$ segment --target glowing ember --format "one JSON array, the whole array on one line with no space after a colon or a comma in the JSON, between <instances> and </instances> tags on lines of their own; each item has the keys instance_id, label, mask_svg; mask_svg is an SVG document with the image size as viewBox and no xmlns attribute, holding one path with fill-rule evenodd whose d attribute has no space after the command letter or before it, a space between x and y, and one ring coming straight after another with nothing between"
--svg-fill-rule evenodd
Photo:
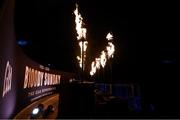
<instances>
[{"instance_id":1,"label":"glowing ember","mask_svg":"<svg viewBox=\"0 0 180 120\"><path fill-rule=\"evenodd\" d=\"M86 38L86 32L87 32L86 28L83 27L84 23L83 22L83 18L82 18L80 13L78 11L78 6L76 3L76 9L74 11L75 17L76 29L78 36L77 35L77 40L81 40L84 39L84 40L85 41L80 41L79 43L81 55L79 56L77 56L77 58L79 62L80 67L84 70L85 65L86 53L88 42L85 40Z\"/></svg>"}]
</instances>

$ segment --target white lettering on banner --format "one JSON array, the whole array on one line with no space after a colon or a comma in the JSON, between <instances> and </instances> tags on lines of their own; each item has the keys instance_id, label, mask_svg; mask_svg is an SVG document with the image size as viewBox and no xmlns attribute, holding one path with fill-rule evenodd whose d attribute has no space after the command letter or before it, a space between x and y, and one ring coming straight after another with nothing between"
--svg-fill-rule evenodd
<instances>
[{"instance_id":1,"label":"white lettering on banner","mask_svg":"<svg viewBox=\"0 0 180 120\"><path fill-rule=\"evenodd\" d=\"M44 72L39 71L34 69L27 66L26 66L25 70L24 83L24 89L27 88L37 87L45 85L55 85L60 84L60 80L61 76L60 75L52 74Z\"/></svg>"},{"instance_id":2,"label":"white lettering on banner","mask_svg":"<svg viewBox=\"0 0 180 120\"><path fill-rule=\"evenodd\" d=\"M5 72L4 79L3 92L2 97L3 97L11 90L12 76L12 67L9 63L9 61L7 61Z\"/></svg>"}]
</instances>

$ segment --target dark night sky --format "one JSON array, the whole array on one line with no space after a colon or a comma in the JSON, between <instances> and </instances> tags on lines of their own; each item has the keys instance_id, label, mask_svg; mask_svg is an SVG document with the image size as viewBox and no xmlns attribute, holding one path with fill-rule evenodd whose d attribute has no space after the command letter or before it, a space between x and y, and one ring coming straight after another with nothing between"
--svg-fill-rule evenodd
<instances>
[{"instance_id":1,"label":"dark night sky","mask_svg":"<svg viewBox=\"0 0 180 120\"><path fill-rule=\"evenodd\" d=\"M73 11L75 8L75 3L78 3L80 8L80 13L81 13L87 28L87 39L89 43L88 52L88 57L87 61L90 63L95 56L96 58L98 54L105 46L106 40L105 38L108 32L112 32L114 36L114 42L116 50L112 63L113 81L116 82L125 82L140 83L142 96L147 101L153 103L164 112L163 116L167 113L179 113L179 97L177 93L179 92L179 76L177 72L177 41L180 40L176 38L178 17L177 3L166 1L145 1L126 1L112 0L108 1L104 0L38 0L16 0L15 19L15 30L18 41L22 40L27 41L27 45L21 46L23 51L32 59L44 65L51 64L50 68L58 69L67 72L73 72L77 73L79 69L76 58L76 56L79 51L76 35ZM109 74L108 68L105 73Z\"/></svg>"},{"instance_id":2,"label":"dark night sky","mask_svg":"<svg viewBox=\"0 0 180 120\"><path fill-rule=\"evenodd\" d=\"M89 44L88 54L90 55L88 59L90 61L103 49L106 42L106 35L110 30L114 36L114 42L116 49L115 56L113 60L113 75L118 79L130 80L136 79L141 76L142 73L149 76L150 69L156 69L160 70L160 66L164 65L169 62L172 67L176 62L176 41L173 37L173 29L174 23L172 22L175 18L173 17L175 9L171 9L171 4L166 3L148 2L137 2L110 0L112 1L82 0L77 1L69 0L17 0L15 21L17 37L18 40L24 40L29 41L27 45L22 47L26 54L34 60L46 65L51 63L51 67L65 71L74 72L78 69L76 58L79 49L77 46L76 34L73 11L75 8L75 3L79 4L80 12L86 24L87 32L87 36Z\"/></svg>"}]
</instances>

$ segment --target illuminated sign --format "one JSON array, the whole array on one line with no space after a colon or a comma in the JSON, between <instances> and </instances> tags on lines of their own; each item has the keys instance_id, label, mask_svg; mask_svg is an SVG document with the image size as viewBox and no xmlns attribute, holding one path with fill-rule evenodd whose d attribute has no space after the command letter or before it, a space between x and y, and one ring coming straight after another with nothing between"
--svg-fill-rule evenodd
<instances>
[{"instance_id":1,"label":"illuminated sign","mask_svg":"<svg viewBox=\"0 0 180 120\"><path fill-rule=\"evenodd\" d=\"M6 66L5 70L4 81L3 88L3 92L2 97L4 97L11 89L12 75L12 67L9 63L9 62L8 60Z\"/></svg>"},{"instance_id":2,"label":"illuminated sign","mask_svg":"<svg viewBox=\"0 0 180 120\"><path fill-rule=\"evenodd\" d=\"M60 84L60 80L61 76L60 75L52 74L49 73L36 70L27 66L26 65L24 80L24 89L27 88L37 87L42 86L51 85L55 85Z\"/></svg>"}]
</instances>

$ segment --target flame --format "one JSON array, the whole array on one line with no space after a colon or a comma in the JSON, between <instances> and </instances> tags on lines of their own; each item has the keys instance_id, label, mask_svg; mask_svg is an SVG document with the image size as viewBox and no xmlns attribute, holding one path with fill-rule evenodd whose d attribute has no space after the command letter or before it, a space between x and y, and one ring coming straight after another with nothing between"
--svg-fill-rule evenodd
<instances>
[{"instance_id":1,"label":"flame","mask_svg":"<svg viewBox=\"0 0 180 120\"><path fill-rule=\"evenodd\" d=\"M106 55L105 51L102 51L101 53L100 60L101 66L104 68L106 64L107 58L106 60Z\"/></svg>"},{"instance_id":2,"label":"flame","mask_svg":"<svg viewBox=\"0 0 180 120\"><path fill-rule=\"evenodd\" d=\"M91 76L95 74L97 69L100 69L100 65L101 66L104 68L106 64L107 59L106 56L107 55L105 51L102 51L100 57L99 58L95 58L95 62L94 60L91 65L91 69L90 74Z\"/></svg>"},{"instance_id":3,"label":"flame","mask_svg":"<svg viewBox=\"0 0 180 120\"><path fill-rule=\"evenodd\" d=\"M112 42L108 42L108 46L106 47L108 59L113 58L115 50L115 48Z\"/></svg>"},{"instance_id":4,"label":"flame","mask_svg":"<svg viewBox=\"0 0 180 120\"><path fill-rule=\"evenodd\" d=\"M78 35L77 38L79 41L81 38L85 38L86 40L86 32L87 32L86 28L84 28L82 27L83 23L83 18L82 18L80 13L78 11L78 6L76 3L76 8L74 12L75 16L76 30Z\"/></svg>"},{"instance_id":5,"label":"flame","mask_svg":"<svg viewBox=\"0 0 180 120\"><path fill-rule=\"evenodd\" d=\"M95 74L97 69L100 69L100 65L101 66L104 68L106 64L107 60L108 59L113 58L115 50L115 47L113 43L112 44L113 35L109 33L108 33L106 37L106 38L108 41L108 45L106 46L106 50L104 50L102 51L100 56L97 58L95 58L95 62L94 60L91 65L91 69L90 74L91 76Z\"/></svg>"},{"instance_id":6,"label":"flame","mask_svg":"<svg viewBox=\"0 0 180 120\"><path fill-rule=\"evenodd\" d=\"M79 62L80 67L82 68L82 61L81 57L77 56L77 59Z\"/></svg>"},{"instance_id":7,"label":"flame","mask_svg":"<svg viewBox=\"0 0 180 120\"><path fill-rule=\"evenodd\" d=\"M80 50L80 54L82 55L78 56L77 57L77 58L79 62L80 67L84 70L85 65L86 53L88 42L86 40L86 35L87 29L83 27L84 23L83 24L83 19L81 15L78 10L78 6L76 3L76 9L74 11L75 17L76 29L77 33L78 37L77 35L77 40L82 40L82 39L84 40L79 42ZM83 65L83 69L82 67Z\"/></svg>"},{"instance_id":8,"label":"flame","mask_svg":"<svg viewBox=\"0 0 180 120\"><path fill-rule=\"evenodd\" d=\"M81 40L79 43L79 45L82 53L82 51L83 51L86 52L88 43L87 41L82 42ZM85 46L82 46L83 45ZM82 49L83 49L83 50L82 50Z\"/></svg>"},{"instance_id":9,"label":"flame","mask_svg":"<svg viewBox=\"0 0 180 120\"><path fill-rule=\"evenodd\" d=\"M113 39L113 35L110 33L108 33L106 37L108 40L112 40Z\"/></svg>"},{"instance_id":10,"label":"flame","mask_svg":"<svg viewBox=\"0 0 180 120\"><path fill-rule=\"evenodd\" d=\"M96 64L96 68L99 69L100 69L100 64L101 66L100 59L101 58L96 58L95 60Z\"/></svg>"},{"instance_id":11,"label":"flame","mask_svg":"<svg viewBox=\"0 0 180 120\"><path fill-rule=\"evenodd\" d=\"M96 72L96 66L94 60L91 65L91 69L90 74L91 76L95 74Z\"/></svg>"},{"instance_id":12,"label":"flame","mask_svg":"<svg viewBox=\"0 0 180 120\"><path fill-rule=\"evenodd\" d=\"M95 61L93 61L91 65L91 69L90 74L91 76L95 74L97 69L100 69L100 64L101 66L100 59L101 58L96 58Z\"/></svg>"},{"instance_id":13,"label":"flame","mask_svg":"<svg viewBox=\"0 0 180 120\"><path fill-rule=\"evenodd\" d=\"M86 41L82 42L81 40L79 43L81 55L80 58L78 55L77 58L78 59L81 69L82 67L83 62L84 64L86 57L86 53L85 55L87 48L88 42ZM83 60L82 62L82 58L84 58ZM83 54L84 52L84 56ZM83 47L83 45L84 45L84 46ZM84 70L84 67L83 68Z\"/></svg>"},{"instance_id":14,"label":"flame","mask_svg":"<svg viewBox=\"0 0 180 120\"><path fill-rule=\"evenodd\" d=\"M113 43L112 44L113 35L109 33L108 33L106 37L106 38L108 41L108 46L106 48L108 59L113 58L115 50L115 47Z\"/></svg>"}]
</instances>

